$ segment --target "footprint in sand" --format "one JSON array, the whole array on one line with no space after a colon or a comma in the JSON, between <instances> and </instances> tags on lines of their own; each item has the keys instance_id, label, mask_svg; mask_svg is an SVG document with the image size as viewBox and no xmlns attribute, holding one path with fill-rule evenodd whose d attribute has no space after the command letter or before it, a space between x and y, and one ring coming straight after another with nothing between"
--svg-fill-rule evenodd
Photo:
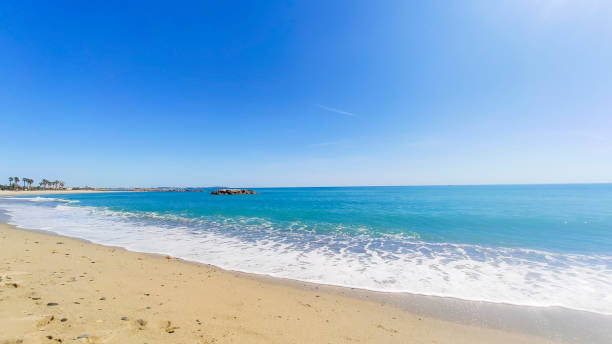
<instances>
[{"instance_id":1,"label":"footprint in sand","mask_svg":"<svg viewBox=\"0 0 612 344\"><path fill-rule=\"evenodd\" d=\"M55 320L55 317L52 315L48 315L50 316L44 316L43 318L36 322L36 327L41 328L39 327L44 327L48 325Z\"/></svg>"},{"instance_id":2,"label":"footprint in sand","mask_svg":"<svg viewBox=\"0 0 612 344\"><path fill-rule=\"evenodd\" d=\"M2 281L6 284L3 285L8 288L18 288L20 284L24 283L19 279L16 278L17 276L22 275L28 275L32 274L30 272L20 271L10 271L10 276L8 275L0 276L0 281Z\"/></svg>"},{"instance_id":3,"label":"footprint in sand","mask_svg":"<svg viewBox=\"0 0 612 344\"><path fill-rule=\"evenodd\" d=\"M148 321L141 319L139 319L134 322L139 330L144 330L146 328L147 322Z\"/></svg>"}]
</instances>

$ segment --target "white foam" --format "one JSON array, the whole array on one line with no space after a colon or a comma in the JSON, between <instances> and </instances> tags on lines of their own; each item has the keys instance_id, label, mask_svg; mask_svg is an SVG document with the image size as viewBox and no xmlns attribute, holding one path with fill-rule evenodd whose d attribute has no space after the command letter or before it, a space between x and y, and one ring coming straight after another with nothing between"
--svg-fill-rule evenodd
<instances>
[{"instance_id":1,"label":"white foam","mask_svg":"<svg viewBox=\"0 0 612 344\"><path fill-rule=\"evenodd\" d=\"M45 197L35 196L37 197L4 197L0 198L0 200L4 199L5 200L14 200L28 202L36 202L34 203L43 202L51 202L72 203L77 203L80 201L76 200L68 200L59 198L55 198Z\"/></svg>"},{"instance_id":2,"label":"white foam","mask_svg":"<svg viewBox=\"0 0 612 344\"><path fill-rule=\"evenodd\" d=\"M612 256L567 255L523 249L498 248L418 241L414 238L398 236L374 237L367 234L352 236L336 233L323 235L302 230L299 223L292 224L290 230L280 231L264 219L191 219L151 213L135 214L59 204L54 206L44 206L36 201L23 202L0 202L0 207L10 215L10 223L23 228L52 231L59 234L81 238L102 244L121 246L134 251L167 254L185 259L216 265L222 268L305 281L391 292L404 292L534 306L558 306L612 315Z\"/></svg>"}]
</instances>

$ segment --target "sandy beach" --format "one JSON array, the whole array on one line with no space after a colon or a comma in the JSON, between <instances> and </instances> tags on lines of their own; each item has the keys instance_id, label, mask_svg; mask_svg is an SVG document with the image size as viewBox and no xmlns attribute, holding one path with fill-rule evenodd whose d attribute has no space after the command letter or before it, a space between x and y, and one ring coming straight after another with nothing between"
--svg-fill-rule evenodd
<instances>
[{"instance_id":1,"label":"sandy beach","mask_svg":"<svg viewBox=\"0 0 612 344\"><path fill-rule=\"evenodd\" d=\"M461 324L413 314L388 303L349 296L310 285L295 283L267 282L263 279L219 269L208 265L196 264L169 257L132 252L118 248L102 246L71 238L23 230L1 223L0 228L0 286L0 343L41 343L64 342L115 343L407 343L553 343L540 337Z\"/></svg>"}]
</instances>

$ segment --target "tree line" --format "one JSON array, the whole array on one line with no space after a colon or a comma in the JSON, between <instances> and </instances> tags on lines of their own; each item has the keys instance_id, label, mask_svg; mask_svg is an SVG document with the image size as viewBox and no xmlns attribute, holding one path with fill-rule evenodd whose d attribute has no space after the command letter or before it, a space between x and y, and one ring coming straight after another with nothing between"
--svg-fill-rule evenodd
<instances>
[{"instance_id":1,"label":"tree line","mask_svg":"<svg viewBox=\"0 0 612 344\"><path fill-rule=\"evenodd\" d=\"M47 179L42 179L38 184L38 186L32 187L34 183L34 179L23 177L22 178L16 177L8 177L9 183L8 185L2 185L2 189L12 189L16 190L23 189L21 190L37 189L65 189L65 182L59 180L51 181Z\"/></svg>"}]
</instances>

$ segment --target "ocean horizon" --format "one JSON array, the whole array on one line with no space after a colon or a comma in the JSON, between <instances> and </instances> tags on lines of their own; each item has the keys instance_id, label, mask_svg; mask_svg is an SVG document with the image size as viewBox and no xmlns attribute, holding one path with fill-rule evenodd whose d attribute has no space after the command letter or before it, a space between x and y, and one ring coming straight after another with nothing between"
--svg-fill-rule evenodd
<instances>
[{"instance_id":1,"label":"ocean horizon","mask_svg":"<svg viewBox=\"0 0 612 344\"><path fill-rule=\"evenodd\" d=\"M10 224L23 228L48 231L137 251L166 254L227 269L304 281L379 291L452 297L461 299L544 307L556 306L604 314L612 314L612 184L515 184L511 185L464 185L256 188L257 195L213 196L206 192L128 192L10 197L0 198L0 207Z\"/></svg>"}]
</instances>

